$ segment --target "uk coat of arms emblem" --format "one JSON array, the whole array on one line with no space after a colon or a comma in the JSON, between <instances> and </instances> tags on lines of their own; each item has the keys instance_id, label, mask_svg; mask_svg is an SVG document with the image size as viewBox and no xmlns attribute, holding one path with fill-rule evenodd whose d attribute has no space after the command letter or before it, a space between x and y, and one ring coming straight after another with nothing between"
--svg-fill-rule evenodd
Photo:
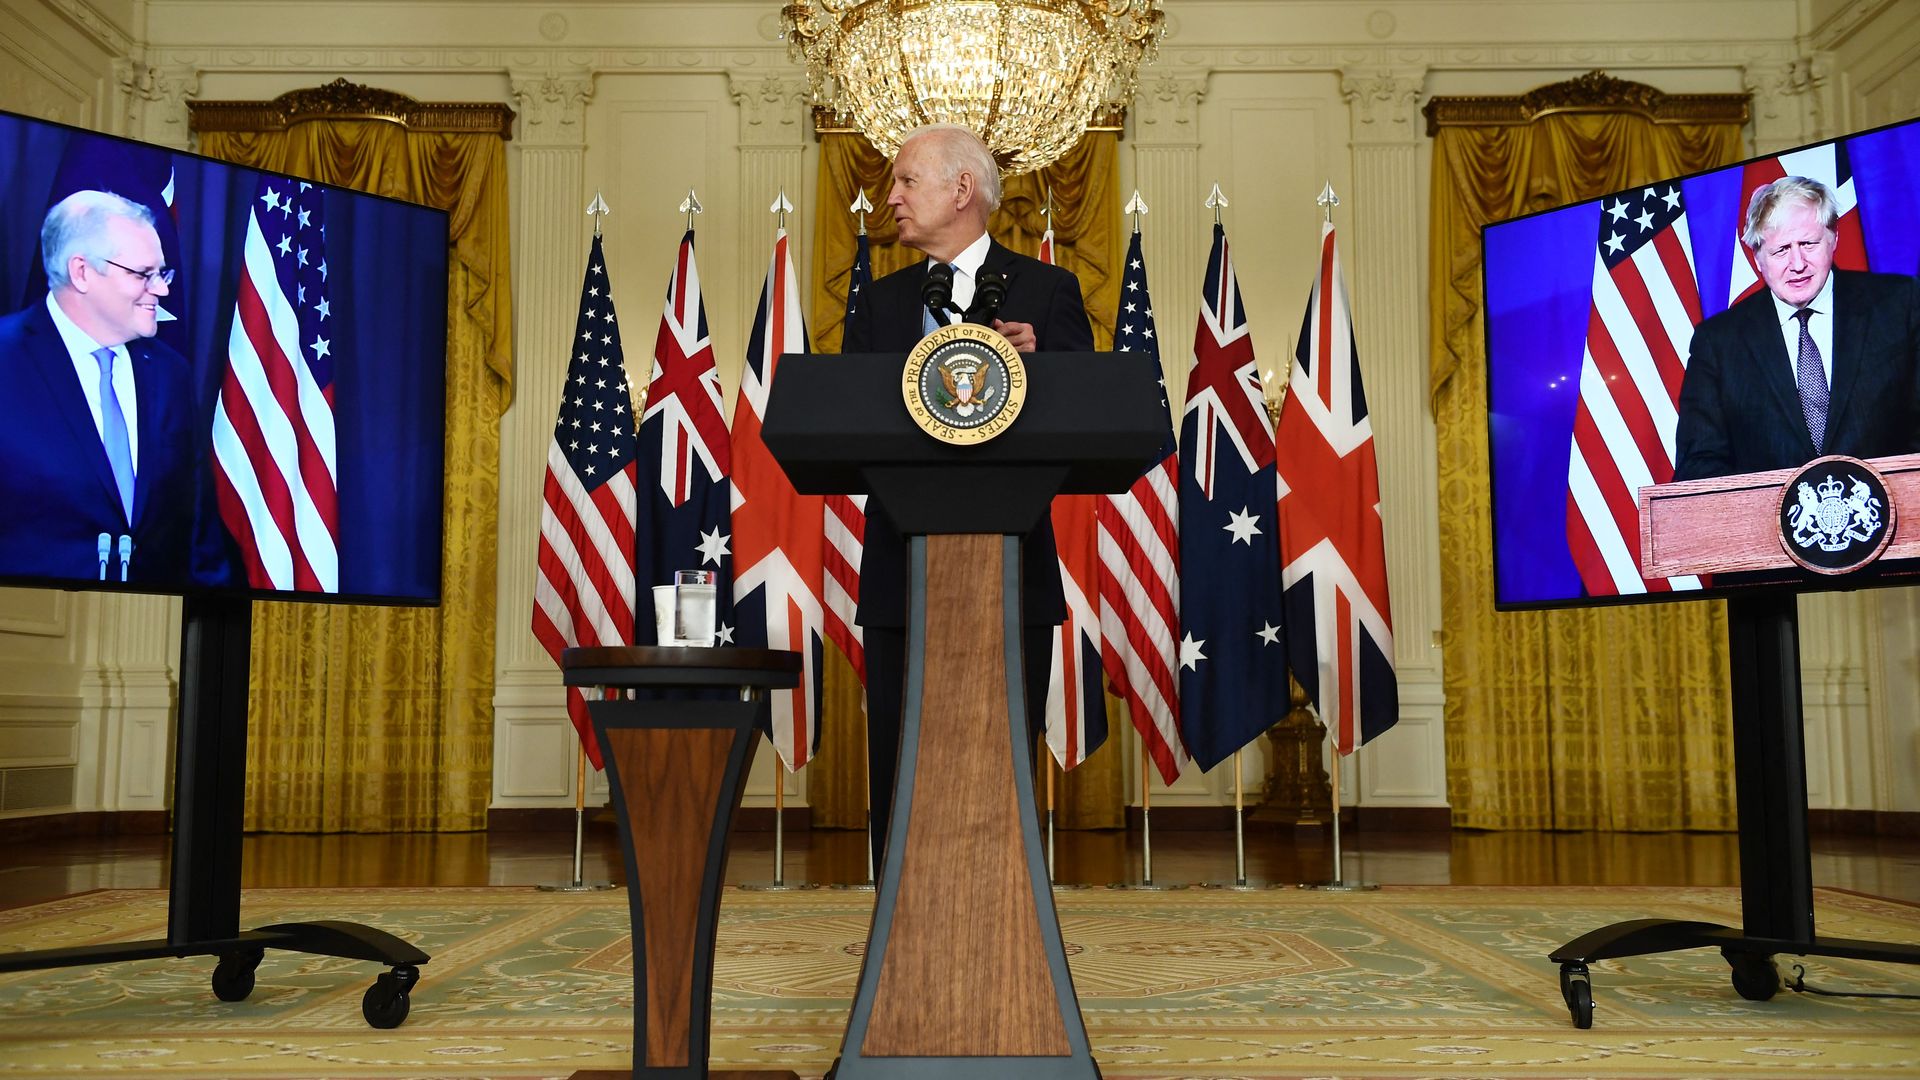
<instances>
[{"instance_id":1,"label":"uk coat of arms emblem","mask_svg":"<svg viewBox=\"0 0 1920 1080\"><path fill-rule=\"evenodd\" d=\"M1879 557L1893 534L1893 512L1883 477L1865 461L1841 455L1812 461L1783 487L1779 516L1780 540L1788 556L1804 568L1823 574L1840 574L1861 568Z\"/></svg>"}]
</instances>

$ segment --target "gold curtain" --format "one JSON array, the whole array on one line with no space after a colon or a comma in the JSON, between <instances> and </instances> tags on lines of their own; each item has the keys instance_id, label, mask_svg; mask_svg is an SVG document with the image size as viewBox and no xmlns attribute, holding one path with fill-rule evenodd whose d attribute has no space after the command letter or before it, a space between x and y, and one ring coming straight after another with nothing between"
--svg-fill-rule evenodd
<instances>
[{"instance_id":1,"label":"gold curtain","mask_svg":"<svg viewBox=\"0 0 1920 1080\"><path fill-rule=\"evenodd\" d=\"M1430 308L1432 405L1437 427L1449 797L1455 825L1492 829L1721 830L1734 828L1725 607L1719 601L1496 614L1493 608L1484 331L1480 231L1487 223L1730 162L1740 157L1745 98L1721 94L1678 99L1594 73L1517 99L1437 99L1427 107L1435 138L1431 226ZM1715 118L1677 123L1674 112Z\"/></svg>"},{"instance_id":2,"label":"gold curtain","mask_svg":"<svg viewBox=\"0 0 1920 1080\"><path fill-rule=\"evenodd\" d=\"M1098 349L1110 349L1124 253L1117 161L1118 132L1093 131L1059 161L1035 173L1009 178L988 227L995 240L1016 251L1034 255L1045 227L1045 190L1052 191L1055 261L1078 275ZM856 219L846 209L863 190L876 207L867 220L874 276L879 277L925 256L898 243L898 229L884 200L891 186L890 163L862 135L827 131L822 134L813 252L811 314L816 349L837 352L842 337L847 281L857 244ZM865 827L865 724L859 685L847 663L831 649L824 680L821 751L809 768L808 797L816 827ZM1059 824L1074 828L1117 828L1124 824L1124 779L1118 745L1131 729L1124 705L1108 696L1109 745L1063 777L1054 766Z\"/></svg>"},{"instance_id":3,"label":"gold curtain","mask_svg":"<svg viewBox=\"0 0 1920 1080\"><path fill-rule=\"evenodd\" d=\"M512 115L500 107L494 131L420 131L389 119L297 119L283 125L262 110L255 130L206 130L246 126L218 120L220 102L213 111L196 114L203 153L239 164L436 206L449 211L443 602L437 609L261 603L253 608L245 828L249 830L299 832L463 831L485 828L491 785L491 744L500 418L512 396L508 204L503 125Z\"/></svg>"}]
</instances>

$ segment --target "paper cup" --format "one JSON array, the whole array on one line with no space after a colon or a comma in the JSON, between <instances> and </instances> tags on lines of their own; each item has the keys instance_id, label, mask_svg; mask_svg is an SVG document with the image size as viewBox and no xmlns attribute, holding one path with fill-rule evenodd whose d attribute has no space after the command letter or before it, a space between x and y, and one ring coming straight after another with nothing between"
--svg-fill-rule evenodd
<instances>
[{"instance_id":1,"label":"paper cup","mask_svg":"<svg viewBox=\"0 0 1920 1080\"><path fill-rule=\"evenodd\" d=\"M675 635L676 612L675 593L675 585L658 585L652 587L653 602L656 625L657 643L662 646L673 646L680 643Z\"/></svg>"}]
</instances>

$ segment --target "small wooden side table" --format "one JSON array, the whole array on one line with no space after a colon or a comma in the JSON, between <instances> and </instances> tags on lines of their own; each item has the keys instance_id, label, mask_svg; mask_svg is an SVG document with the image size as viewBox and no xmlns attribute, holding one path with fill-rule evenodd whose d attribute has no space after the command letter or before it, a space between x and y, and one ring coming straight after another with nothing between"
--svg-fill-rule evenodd
<instances>
[{"instance_id":1,"label":"small wooden side table","mask_svg":"<svg viewBox=\"0 0 1920 1080\"><path fill-rule=\"evenodd\" d=\"M635 1051L632 1071L576 1071L571 1080L704 1080L708 1078L770 1080L796 1077L792 1071L710 1071L708 1066L715 939L731 822L738 808L760 728L771 711L765 691L797 687L802 665L798 652L753 649L638 646L566 649L561 663L566 685L643 691L630 697L622 692L588 704L594 731L608 774L628 883L635 977ZM658 690L721 690L733 697L660 696Z\"/></svg>"}]
</instances>

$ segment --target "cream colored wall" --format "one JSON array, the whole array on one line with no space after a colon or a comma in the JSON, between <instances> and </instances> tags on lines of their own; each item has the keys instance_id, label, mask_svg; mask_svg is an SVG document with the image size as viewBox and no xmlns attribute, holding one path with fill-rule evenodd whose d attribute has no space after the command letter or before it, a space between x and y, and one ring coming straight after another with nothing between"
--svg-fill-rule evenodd
<instances>
[{"instance_id":1,"label":"cream colored wall","mask_svg":"<svg viewBox=\"0 0 1920 1080\"><path fill-rule=\"evenodd\" d=\"M1796 0L1266 2L1169 0L1169 38L1144 79L1121 151L1122 180L1150 203L1145 235L1172 386L1180 388L1211 222L1201 201L1216 180L1232 202L1225 216L1259 357L1281 377L1313 270L1320 185L1332 181L1381 460L1402 702L1401 724L1344 764L1345 801L1370 805L1445 805L1433 425L1426 407L1425 294L1429 144L1417 109L1432 94L1516 93L1598 67L1672 91L1752 91L1755 150L1782 147L1916 112L1920 27L1910 7L1876 0L1803 6ZM126 0L94 9L77 0L0 0L0 105L184 144L187 99L265 98L341 76L432 100L504 100L521 114L509 153L513 184L517 392L503 427L495 806L571 805L574 750L553 667L526 630L541 472L588 233L583 207L598 189L611 205L608 260L633 375L643 379L689 186L705 203L697 247L715 348L731 400L773 227L765 209L782 186L800 209L795 260L804 275L817 153L805 120L804 84L777 37L774 2L547 4L461 0L296 5L259 0ZM1920 810L1920 786L1898 765L1916 753L1914 649L1920 606L1905 592L1809 601L1804 634L1815 805ZM0 622L0 674L29 669L51 684L36 716L66 717L76 743L124 743L74 699L107 698L108 672L131 671L150 706L154 673L167 673L164 610L127 642L100 628L125 622L100 608L165 602L24 593L0 605L33 629ZM1230 768L1154 792L1156 804L1230 802ZM749 800L771 802L771 772L762 760ZM789 780L789 797L804 798L805 771Z\"/></svg>"}]
</instances>

